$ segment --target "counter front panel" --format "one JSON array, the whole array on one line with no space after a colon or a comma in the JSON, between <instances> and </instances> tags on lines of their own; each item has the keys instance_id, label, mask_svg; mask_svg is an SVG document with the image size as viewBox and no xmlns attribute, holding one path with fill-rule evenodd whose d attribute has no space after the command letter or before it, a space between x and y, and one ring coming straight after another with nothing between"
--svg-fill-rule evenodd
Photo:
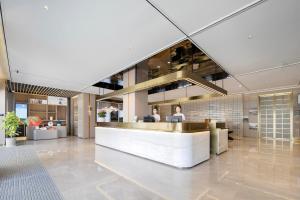
<instances>
[{"instance_id":1,"label":"counter front panel","mask_svg":"<svg viewBox=\"0 0 300 200\"><path fill-rule=\"evenodd\" d=\"M97 145L99 145L111 148L131 154L180 168L187 168L192 167L210 158L210 136L209 131L196 132L183 134L179 132L170 132L150 130L116 128L104 127L95 127L95 141Z\"/></svg>"}]
</instances>

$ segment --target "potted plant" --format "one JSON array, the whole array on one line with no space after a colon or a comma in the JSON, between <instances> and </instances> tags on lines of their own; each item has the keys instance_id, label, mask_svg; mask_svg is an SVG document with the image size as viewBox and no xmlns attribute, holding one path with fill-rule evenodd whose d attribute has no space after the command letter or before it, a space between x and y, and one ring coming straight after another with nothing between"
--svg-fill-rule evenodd
<instances>
[{"instance_id":1,"label":"potted plant","mask_svg":"<svg viewBox=\"0 0 300 200\"><path fill-rule=\"evenodd\" d=\"M15 131L17 131L17 127L18 128L21 121L20 120L16 115L14 112L7 112L3 120L3 125L2 123L1 129L5 131L6 139L6 146L9 147L16 146L16 141L15 136L16 136L19 134Z\"/></svg>"},{"instance_id":2,"label":"potted plant","mask_svg":"<svg viewBox=\"0 0 300 200\"><path fill-rule=\"evenodd\" d=\"M105 122L106 112L104 111L102 111L98 113L99 118L99 122Z\"/></svg>"}]
</instances>

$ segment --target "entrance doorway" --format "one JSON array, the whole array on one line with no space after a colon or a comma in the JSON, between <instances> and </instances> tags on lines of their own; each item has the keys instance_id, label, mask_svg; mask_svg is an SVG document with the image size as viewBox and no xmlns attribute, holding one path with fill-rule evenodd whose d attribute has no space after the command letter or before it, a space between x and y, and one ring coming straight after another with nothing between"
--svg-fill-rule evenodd
<instances>
[{"instance_id":1,"label":"entrance doorway","mask_svg":"<svg viewBox=\"0 0 300 200\"><path fill-rule=\"evenodd\" d=\"M268 139L293 140L292 129L293 131L292 124L293 111L292 106L292 97L291 93L278 93L274 94L263 95L259 96L259 133L260 137Z\"/></svg>"}]
</instances>

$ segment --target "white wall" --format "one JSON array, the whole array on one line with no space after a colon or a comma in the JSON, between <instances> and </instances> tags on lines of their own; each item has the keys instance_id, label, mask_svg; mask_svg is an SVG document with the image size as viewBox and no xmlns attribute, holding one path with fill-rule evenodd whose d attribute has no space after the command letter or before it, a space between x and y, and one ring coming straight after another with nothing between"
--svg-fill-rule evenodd
<instances>
[{"instance_id":1,"label":"white wall","mask_svg":"<svg viewBox=\"0 0 300 200\"><path fill-rule=\"evenodd\" d=\"M0 122L0 126L1 126L3 118L3 116L1 116L2 115L4 115L6 111L6 102L7 94L5 86L5 80L0 80ZM0 130L0 145L4 145L5 141L5 135L4 131Z\"/></svg>"}]
</instances>

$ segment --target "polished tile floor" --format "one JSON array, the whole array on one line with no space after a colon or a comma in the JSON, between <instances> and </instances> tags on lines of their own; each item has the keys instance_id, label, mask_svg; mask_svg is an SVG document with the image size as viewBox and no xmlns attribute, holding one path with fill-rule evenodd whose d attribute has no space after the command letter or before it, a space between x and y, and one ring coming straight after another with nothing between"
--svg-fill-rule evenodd
<instances>
[{"instance_id":1,"label":"polished tile floor","mask_svg":"<svg viewBox=\"0 0 300 200\"><path fill-rule=\"evenodd\" d=\"M74 200L79 199L118 199L122 200L131 199L141 200L146 199L176 199L183 200L210 199L214 200L219 199L252 199L300 199L300 144L291 144L286 142L258 140L246 138L230 142L229 151L218 156L213 156L210 160L190 169L178 169L103 147L94 145L94 140L83 140L72 137L63 139L32 142L26 142L36 150L42 162L65 198Z\"/></svg>"}]
</instances>

